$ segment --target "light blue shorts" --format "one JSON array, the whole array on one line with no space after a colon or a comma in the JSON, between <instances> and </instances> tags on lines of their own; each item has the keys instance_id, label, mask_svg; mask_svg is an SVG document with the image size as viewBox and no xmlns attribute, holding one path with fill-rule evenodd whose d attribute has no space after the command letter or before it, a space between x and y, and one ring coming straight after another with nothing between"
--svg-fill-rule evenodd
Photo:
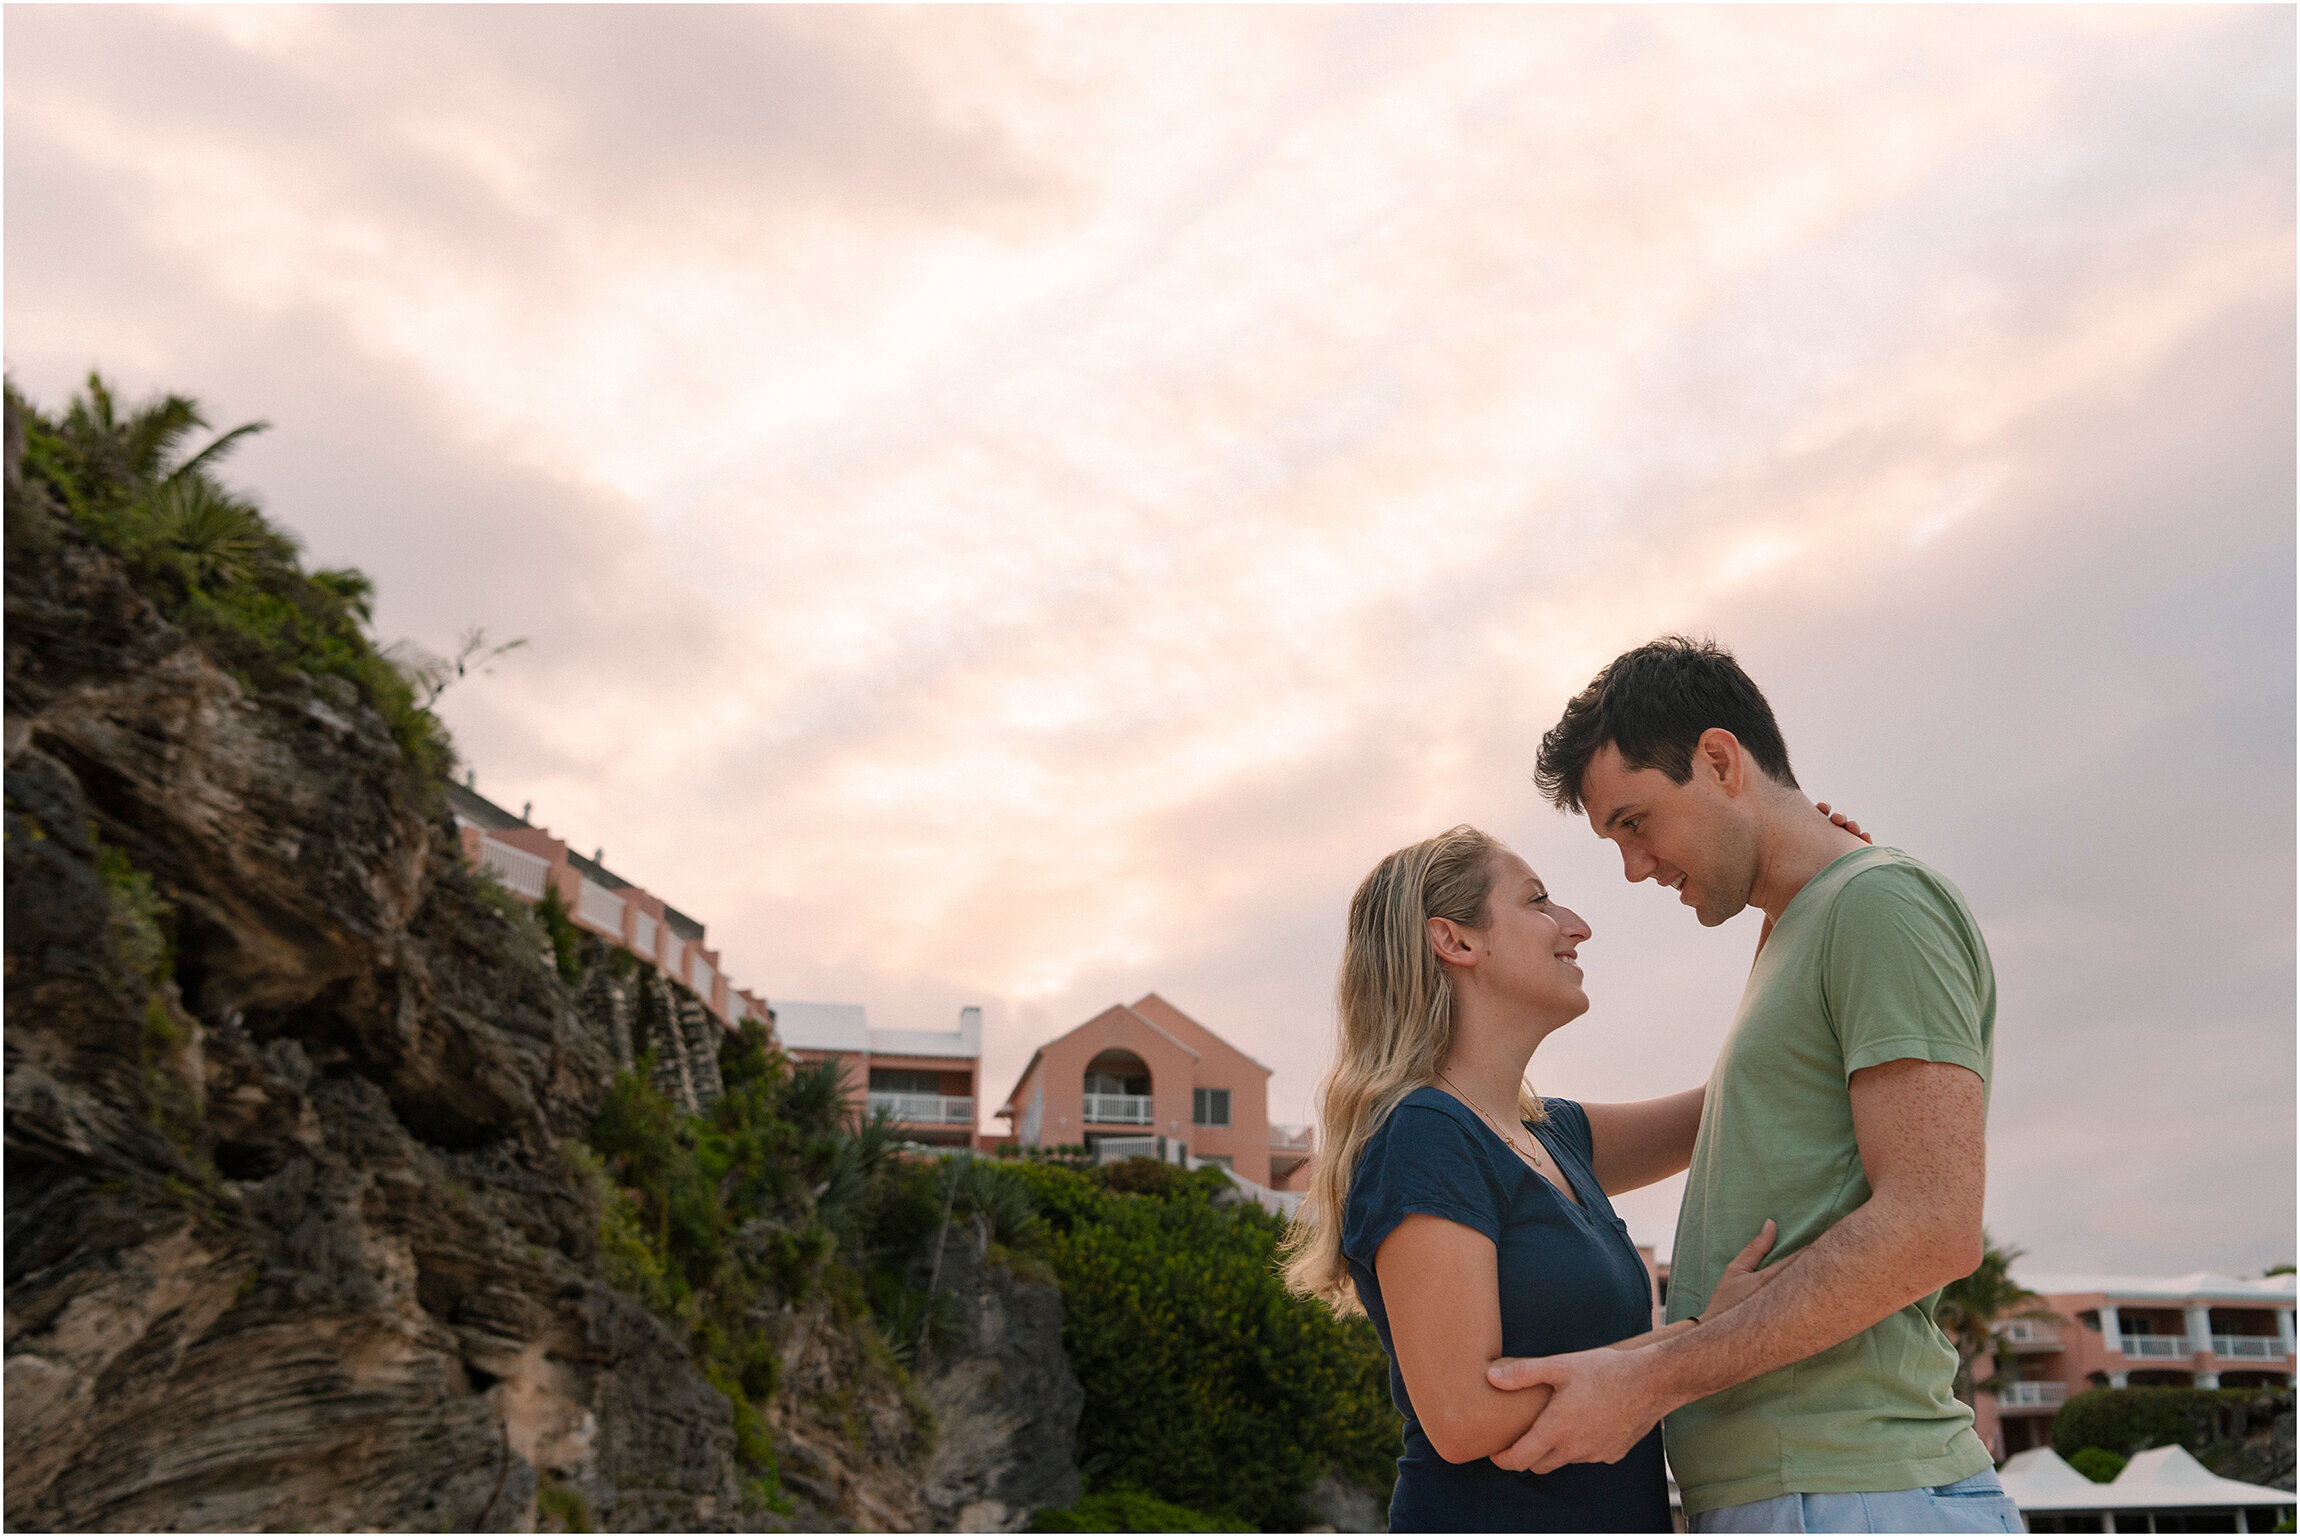
<instances>
[{"instance_id":1,"label":"light blue shorts","mask_svg":"<svg viewBox=\"0 0 2300 1537\"><path fill-rule=\"evenodd\" d=\"M1689 1518L1693 1533L2015 1533L2026 1530L2015 1502L2004 1493L1992 1469L1952 1484L1880 1493L1794 1493L1702 1513Z\"/></svg>"}]
</instances>

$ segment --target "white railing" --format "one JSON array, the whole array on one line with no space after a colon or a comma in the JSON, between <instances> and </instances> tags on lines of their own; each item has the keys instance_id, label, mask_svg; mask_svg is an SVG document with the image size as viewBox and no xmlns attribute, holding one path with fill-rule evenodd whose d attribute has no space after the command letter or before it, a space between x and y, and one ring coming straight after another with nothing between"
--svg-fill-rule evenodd
<instances>
[{"instance_id":1,"label":"white railing","mask_svg":"<svg viewBox=\"0 0 2300 1537\"><path fill-rule=\"evenodd\" d=\"M2287 1358L2286 1348L2280 1338L2273 1337L2212 1335L2211 1350L2215 1356L2230 1359L2282 1360Z\"/></svg>"},{"instance_id":2,"label":"white railing","mask_svg":"<svg viewBox=\"0 0 2300 1537\"><path fill-rule=\"evenodd\" d=\"M549 861L484 836L480 846L480 864L511 890L532 900L540 900L544 895L550 865Z\"/></svg>"},{"instance_id":3,"label":"white railing","mask_svg":"<svg viewBox=\"0 0 2300 1537\"><path fill-rule=\"evenodd\" d=\"M1994 1391L2000 1409L2058 1408L2065 1403L2068 1390L2066 1383L2037 1381L2000 1384Z\"/></svg>"},{"instance_id":4,"label":"white railing","mask_svg":"<svg viewBox=\"0 0 2300 1537\"><path fill-rule=\"evenodd\" d=\"M874 1115L884 1109L896 1122L910 1124L971 1125L974 1119L974 1100L970 1097L961 1097L878 1092L868 1094L868 1109Z\"/></svg>"},{"instance_id":5,"label":"white railing","mask_svg":"<svg viewBox=\"0 0 2300 1537\"><path fill-rule=\"evenodd\" d=\"M2188 1357L2193 1353L2189 1339L2183 1335L2141 1335L2125 1334L2120 1337L2120 1343L2124 1354L2131 1357L2172 1359Z\"/></svg>"},{"instance_id":6,"label":"white railing","mask_svg":"<svg viewBox=\"0 0 2300 1537\"><path fill-rule=\"evenodd\" d=\"M711 1002L716 973L711 965L698 954L691 959L689 985L694 993L707 1004Z\"/></svg>"},{"instance_id":7,"label":"white railing","mask_svg":"<svg viewBox=\"0 0 2300 1537\"><path fill-rule=\"evenodd\" d=\"M1095 1160L1099 1165L1137 1157L1156 1160L1159 1156L1158 1139L1154 1136L1117 1138L1105 1137L1098 1140L1094 1146Z\"/></svg>"},{"instance_id":8,"label":"white railing","mask_svg":"<svg viewBox=\"0 0 2300 1537\"><path fill-rule=\"evenodd\" d=\"M620 939L625 901L619 894L582 877L577 913L580 919Z\"/></svg>"},{"instance_id":9,"label":"white railing","mask_svg":"<svg viewBox=\"0 0 2300 1537\"><path fill-rule=\"evenodd\" d=\"M2063 1346L2059 1331L2049 1323L2036 1320L2015 1320L2000 1325L1997 1332L1999 1341L2015 1350L2060 1350Z\"/></svg>"},{"instance_id":10,"label":"white railing","mask_svg":"<svg viewBox=\"0 0 2300 1537\"><path fill-rule=\"evenodd\" d=\"M1315 1129L1305 1126L1300 1127L1271 1125L1268 1146L1273 1150L1314 1152Z\"/></svg>"},{"instance_id":11,"label":"white railing","mask_svg":"<svg viewBox=\"0 0 2300 1537\"><path fill-rule=\"evenodd\" d=\"M656 957L659 920L641 911L634 915L634 927L632 945L634 952L651 961Z\"/></svg>"},{"instance_id":12,"label":"white railing","mask_svg":"<svg viewBox=\"0 0 2300 1537\"><path fill-rule=\"evenodd\" d=\"M1149 1096L1086 1094L1084 1098L1084 1120L1089 1123L1153 1124L1153 1099Z\"/></svg>"}]
</instances>

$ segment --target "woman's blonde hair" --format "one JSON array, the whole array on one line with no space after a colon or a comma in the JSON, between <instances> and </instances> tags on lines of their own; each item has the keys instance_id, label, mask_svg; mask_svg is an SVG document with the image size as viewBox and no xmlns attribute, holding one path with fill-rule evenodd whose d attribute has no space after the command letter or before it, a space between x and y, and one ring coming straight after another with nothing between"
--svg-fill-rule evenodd
<instances>
[{"instance_id":1,"label":"woman's blonde hair","mask_svg":"<svg viewBox=\"0 0 2300 1537\"><path fill-rule=\"evenodd\" d=\"M1290 1289L1326 1300L1340 1314L1361 1310L1339 1242L1352 1173L1368 1140L1408 1092L1433 1081L1452 1044L1455 1021L1452 983L1430 940L1427 920L1438 916L1477 930L1489 925L1488 900L1502 843L1476 828L1464 825L1385 857L1360 885L1352 899L1337 989L1340 1041L1336 1060L1321 1087L1319 1146L1313 1161L1311 1187L1285 1237L1285 1276ZM1520 1085L1520 1113L1533 1122L1545 1118L1540 1099Z\"/></svg>"}]
</instances>

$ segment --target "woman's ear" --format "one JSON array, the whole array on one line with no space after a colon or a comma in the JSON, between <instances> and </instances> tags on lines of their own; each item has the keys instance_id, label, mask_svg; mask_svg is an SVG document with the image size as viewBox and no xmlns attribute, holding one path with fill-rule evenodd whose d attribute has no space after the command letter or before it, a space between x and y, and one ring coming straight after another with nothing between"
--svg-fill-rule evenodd
<instances>
[{"instance_id":1,"label":"woman's ear","mask_svg":"<svg viewBox=\"0 0 2300 1537\"><path fill-rule=\"evenodd\" d=\"M1454 965L1473 965L1476 957L1468 938L1469 931L1453 921L1442 917L1432 917L1427 920L1427 931L1434 952L1443 963Z\"/></svg>"}]
</instances>

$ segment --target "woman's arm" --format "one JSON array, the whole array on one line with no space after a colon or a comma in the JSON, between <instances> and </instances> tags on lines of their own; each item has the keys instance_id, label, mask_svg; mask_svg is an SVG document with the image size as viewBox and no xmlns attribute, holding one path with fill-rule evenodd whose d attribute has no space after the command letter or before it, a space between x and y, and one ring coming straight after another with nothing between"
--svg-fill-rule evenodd
<instances>
[{"instance_id":1,"label":"woman's arm","mask_svg":"<svg viewBox=\"0 0 2300 1537\"><path fill-rule=\"evenodd\" d=\"M1389 1322L1392 1348L1416 1414L1434 1449L1450 1463L1463 1463L1501 1451L1522 1436L1548 1401L1546 1390L1502 1392L1487 1382L1487 1367L1502 1351L1495 1243L1470 1227L1430 1215L1412 1213L1384 1240L1374 1259Z\"/></svg>"},{"instance_id":2,"label":"woman's arm","mask_svg":"<svg viewBox=\"0 0 2300 1537\"><path fill-rule=\"evenodd\" d=\"M1698 1087L1680 1093L1644 1101L1610 1104L1583 1104L1592 1132L1594 1172L1608 1197L1643 1187L1687 1169L1701 1117L1704 1089Z\"/></svg>"}]
</instances>

